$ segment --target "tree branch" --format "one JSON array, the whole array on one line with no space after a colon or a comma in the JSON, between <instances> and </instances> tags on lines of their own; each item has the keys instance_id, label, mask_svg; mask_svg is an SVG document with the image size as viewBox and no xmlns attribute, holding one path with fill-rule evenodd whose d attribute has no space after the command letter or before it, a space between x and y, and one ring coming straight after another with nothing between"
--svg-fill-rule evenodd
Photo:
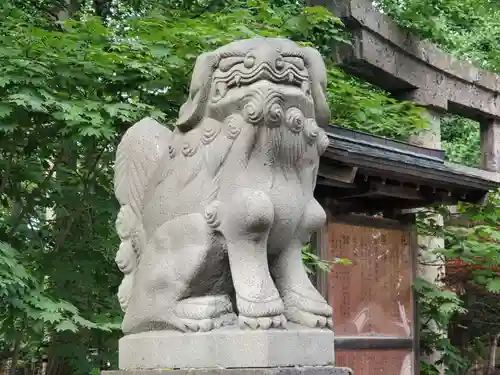
<instances>
[{"instance_id":1,"label":"tree branch","mask_svg":"<svg viewBox=\"0 0 500 375\"><path fill-rule=\"evenodd\" d=\"M7 234L13 234L18 228L20 226L25 215L33 210L34 203L33 203L35 196L35 192L41 192L43 188L52 177L54 174L64 154L64 151L61 151L52 164L52 165L44 179L28 196L25 203L22 208L20 213L14 218L14 222Z\"/></svg>"},{"instance_id":2,"label":"tree branch","mask_svg":"<svg viewBox=\"0 0 500 375\"><path fill-rule=\"evenodd\" d=\"M86 181L89 181L94 173L97 167L97 165L102 157L105 151L106 147L103 147L96 157L93 163L90 167L87 174L86 179Z\"/></svg>"},{"instance_id":3,"label":"tree branch","mask_svg":"<svg viewBox=\"0 0 500 375\"><path fill-rule=\"evenodd\" d=\"M57 21L58 17L57 13L55 13L50 9L42 7L37 0L29 0L29 5L33 7L43 13L45 13L50 17L51 17L54 22L56 19Z\"/></svg>"}]
</instances>

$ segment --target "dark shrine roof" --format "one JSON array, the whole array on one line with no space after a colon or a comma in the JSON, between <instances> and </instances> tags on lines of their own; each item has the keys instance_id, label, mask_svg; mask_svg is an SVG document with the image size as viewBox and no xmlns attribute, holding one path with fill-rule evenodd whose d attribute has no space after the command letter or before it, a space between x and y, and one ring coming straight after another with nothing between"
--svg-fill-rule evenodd
<instances>
[{"instance_id":1,"label":"dark shrine roof","mask_svg":"<svg viewBox=\"0 0 500 375\"><path fill-rule=\"evenodd\" d=\"M396 209L406 209L441 204L454 204L460 201L477 203L482 201L488 191L500 188L500 174L445 162L445 151L426 148L350 130L337 126L331 126L325 129L330 140L330 145L322 157L317 182L316 193L331 198L351 211L380 210L389 207Z\"/></svg>"}]
</instances>

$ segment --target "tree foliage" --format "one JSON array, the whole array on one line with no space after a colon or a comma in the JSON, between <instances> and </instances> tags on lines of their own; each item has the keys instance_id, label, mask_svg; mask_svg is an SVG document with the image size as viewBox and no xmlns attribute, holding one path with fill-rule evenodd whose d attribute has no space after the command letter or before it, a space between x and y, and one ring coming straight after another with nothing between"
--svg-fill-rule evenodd
<instances>
[{"instance_id":1,"label":"tree foliage","mask_svg":"<svg viewBox=\"0 0 500 375\"><path fill-rule=\"evenodd\" d=\"M326 57L336 42L349 42L349 37L340 20L321 7L308 7L300 1L278 0L170 0L62 0L24 1L14 0L0 3L0 237L0 362L9 359L16 365L28 368L44 354L49 356L48 375L67 373L83 374L116 362L117 327L122 315L114 295L121 277L113 261L118 241L113 228L117 210L112 189L112 166L117 141L130 125L145 116L151 116L169 124L173 122L187 93L190 75L196 56L233 40L258 36L282 36L317 47ZM387 93L344 72L327 59L329 81L328 98L334 123L373 134L404 140L426 126L419 108L410 103L395 100ZM331 266L316 258L308 248L303 254L311 270ZM439 309L446 303L457 302L449 296L428 296ZM466 151L457 153L456 159L470 158ZM457 137L456 125L450 125L450 134ZM464 130L461 141L474 133Z\"/></svg>"},{"instance_id":2,"label":"tree foliage","mask_svg":"<svg viewBox=\"0 0 500 375\"><path fill-rule=\"evenodd\" d=\"M420 281L416 288L421 295L422 345L424 351L438 350L441 354L440 361L431 365L425 365L423 374L434 374L443 365L447 374L464 374L472 362L489 358L487 347L492 337L498 336L500 324L500 226L500 196L498 192L491 194L488 202L482 206L463 204L458 206L459 223L453 224L453 219L457 220L457 213L453 213L446 207L422 213L419 221L421 234L437 236L445 238L445 247L441 249L426 249L439 257L435 265L445 267L445 274L441 279L442 287ZM437 212L443 215L448 225L439 225L431 219Z\"/></svg>"},{"instance_id":3,"label":"tree foliage","mask_svg":"<svg viewBox=\"0 0 500 375\"><path fill-rule=\"evenodd\" d=\"M442 48L461 59L469 60L482 67L492 71L498 71L500 67L500 57L498 48L500 28L498 21L500 10L498 2L487 0L381 0L377 2L395 21L423 38L435 42Z\"/></svg>"}]
</instances>

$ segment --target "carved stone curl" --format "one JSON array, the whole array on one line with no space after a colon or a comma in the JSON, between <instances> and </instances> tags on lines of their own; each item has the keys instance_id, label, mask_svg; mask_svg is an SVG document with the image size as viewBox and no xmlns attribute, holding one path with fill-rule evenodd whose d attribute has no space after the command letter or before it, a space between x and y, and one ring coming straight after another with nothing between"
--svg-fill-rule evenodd
<instances>
[{"instance_id":1,"label":"carved stone curl","mask_svg":"<svg viewBox=\"0 0 500 375\"><path fill-rule=\"evenodd\" d=\"M325 99L326 75L324 63L318 52L283 39L251 39L232 43L199 57L195 66L188 99L181 109L179 118L173 131L151 119L147 118L132 126L118 145L115 169L115 193L122 207L116 225L122 242L115 261L126 276L119 290L120 303L126 312L122 327L125 334L153 330L208 331L231 323L245 329L285 328L287 321L310 327L332 327L332 309L310 282L301 259L301 248L325 222L325 213L313 196L320 156L329 144L322 127L329 123L329 109Z\"/></svg>"}]
</instances>

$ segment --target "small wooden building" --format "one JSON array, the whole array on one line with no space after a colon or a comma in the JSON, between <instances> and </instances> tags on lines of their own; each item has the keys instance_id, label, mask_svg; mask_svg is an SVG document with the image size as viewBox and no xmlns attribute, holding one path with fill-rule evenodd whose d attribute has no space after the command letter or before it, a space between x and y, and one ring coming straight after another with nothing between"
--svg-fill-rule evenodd
<instances>
[{"instance_id":1,"label":"small wooden building","mask_svg":"<svg viewBox=\"0 0 500 375\"><path fill-rule=\"evenodd\" d=\"M352 265L335 265L332 273L319 273L317 281L318 288L334 308L336 365L353 368L355 375L403 375L418 374L418 334L416 314L417 302L411 286L416 274L418 248L414 209L441 204L453 205L460 201L480 203L488 192L500 186L500 178L498 174L444 162L444 152L403 143L332 126L326 129L331 143L322 159L315 194L327 212L328 218L327 226L317 236L315 245L323 259L348 258Z\"/></svg>"}]
</instances>

